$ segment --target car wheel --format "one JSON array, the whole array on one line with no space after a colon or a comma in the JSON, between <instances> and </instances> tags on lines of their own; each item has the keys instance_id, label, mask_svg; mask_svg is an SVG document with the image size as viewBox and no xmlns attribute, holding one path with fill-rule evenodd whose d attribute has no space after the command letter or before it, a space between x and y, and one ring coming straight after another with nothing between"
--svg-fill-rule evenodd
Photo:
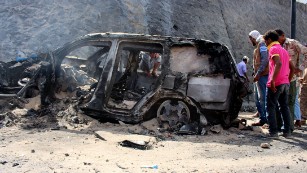
<instances>
[{"instance_id":1,"label":"car wheel","mask_svg":"<svg viewBox=\"0 0 307 173\"><path fill-rule=\"evenodd\" d=\"M232 122L237 118L242 105L242 99L238 98L234 98L231 103L230 106L228 113L224 113L222 116L222 124L224 128L228 128L230 127Z\"/></svg>"},{"instance_id":2,"label":"car wheel","mask_svg":"<svg viewBox=\"0 0 307 173\"><path fill-rule=\"evenodd\" d=\"M159 107L157 111L157 118L160 123L163 122L167 122L171 128L175 126L179 123L188 124L190 121L190 110L188 106L182 101L178 100L165 100Z\"/></svg>"},{"instance_id":3,"label":"car wheel","mask_svg":"<svg viewBox=\"0 0 307 173\"><path fill-rule=\"evenodd\" d=\"M230 113L224 113L222 116L222 124L224 128L229 128L231 124L231 118L229 114Z\"/></svg>"}]
</instances>

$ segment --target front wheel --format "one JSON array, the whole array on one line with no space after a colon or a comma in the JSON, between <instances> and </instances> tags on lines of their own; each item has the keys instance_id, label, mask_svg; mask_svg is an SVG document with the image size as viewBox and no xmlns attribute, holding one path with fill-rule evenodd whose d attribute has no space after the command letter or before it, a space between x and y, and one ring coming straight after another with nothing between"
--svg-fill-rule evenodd
<instances>
[{"instance_id":1,"label":"front wheel","mask_svg":"<svg viewBox=\"0 0 307 173\"><path fill-rule=\"evenodd\" d=\"M229 111L227 113L223 113L222 117L221 118L222 124L224 128L228 128L230 127L232 122L237 118L243 102L244 101L240 98L239 97L232 99L232 100L229 107Z\"/></svg>"}]
</instances>

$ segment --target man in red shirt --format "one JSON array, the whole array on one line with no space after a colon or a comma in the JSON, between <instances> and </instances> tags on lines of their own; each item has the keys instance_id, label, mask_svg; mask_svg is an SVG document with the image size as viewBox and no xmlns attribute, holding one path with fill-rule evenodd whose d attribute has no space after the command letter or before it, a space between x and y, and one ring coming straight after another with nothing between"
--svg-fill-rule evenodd
<instances>
[{"instance_id":1,"label":"man in red shirt","mask_svg":"<svg viewBox=\"0 0 307 173\"><path fill-rule=\"evenodd\" d=\"M284 125L283 136L287 138L291 137L290 122L290 114L288 102L289 86L290 82L288 82L292 79L294 72L294 67L286 50L282 48L278 40L279 36L274 30L270 30L263 36L266 44L269 51L269 74L267 86L268 87L267 98L267 107L269 127L269 133L270 131L269 137L278 138L278 130L276 118L276 107L280 104L280 111L283 117Z\"/></svg>"}]
</instances>

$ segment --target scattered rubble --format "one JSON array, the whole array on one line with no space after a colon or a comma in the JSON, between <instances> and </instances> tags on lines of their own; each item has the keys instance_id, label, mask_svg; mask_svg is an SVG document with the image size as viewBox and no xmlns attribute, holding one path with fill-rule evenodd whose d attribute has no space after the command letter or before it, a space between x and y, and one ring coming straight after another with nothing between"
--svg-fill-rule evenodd
<instances>
[{"instance_id":1,"label":"scattered rubble","mask_svg":"<svg viewBox=\"0 0 307 173\"><path fill-rule=\"evenodd\" d=\"M186 135L193 135L198 134L198 129L197 125L191 124L186 124L188 125L183 125L179 130L177 133L177 134Z\"/></svg>"},{"instance_id":2,"label":"scattered rubble","mask_svg":"<svg viewBox=\"0 0 307 173\"><path fill-rule=\"evenodd\" d=\"M95 132L94 133L95 137L104 141L105 141L107 140Z\"/></svg>"},{"instance_id":3,"label":"scattered rubble","mask_svg":"<svg viewBox=\"0 0 307 173\"><path fill-rule=\"evenodd\" d=\"M129 147L131 148L143 150L147 150L151 148L152 147L148 145L148 142L142 141L133 141L125 140L120 142L119 141L119 145L123 146L124 147Z\"/></svg>"},{"instance_id":4,"label":"scattered rubble","mask_svg":"<svg viewBox=\"0 0 307 173\"><path fill-rule=\"evenodd\" d=\"M151 166L143 166L140 168L147 168L154 169L158 169L158 165L153 165Z\"/></svg>"},{"instance_id":5,"label":"scattered rubble","mask_svg":"<svg viewBox=\"0 0 307 173\"><path fill-rule=\"evenodd\" d=\"M262 148L269 149L270 148L270 144L268 143L261 143L260 146Z\"/></svg>"},{"instance_id":6,"label":"scattered rubble","mask_svg":"<svg viewBox=\"0 0 307 173\"><path fill-rule=\"evenodd\" d=\"M5 161L0 161L0 164L4 165L9 162Z\"/></svg>"},{"instance_id":7,"label":"scattered rubble","mask_svg":"<svg viewBox=\"0 0 307 173\"><path fill-rule=\"evenodd\" d=\"M215 125L211 127L210 130L211 131L215 133L220 133L223 129L221 125Z\"/></svg>"},{"instance_id":8,"label":"scattered rubble","mask_svg":"<svg viewBox=\"0 0 307 173\"><path fill-rule=\"evenodd\" d=\"M13 163L12 167L15 167L19 165L19 163Z\"/></svg>"},{"instance_id":9,"label":"scattered rubble","mask_svg":"<svg viewBox=\"0 0 307 173\"><path fill-rule=\"evenodd\" d=\"M127 169L127 168L120 165L121 164L116 163L117 167L119 167L121 169Z\"/></svg>"}]
</instances>

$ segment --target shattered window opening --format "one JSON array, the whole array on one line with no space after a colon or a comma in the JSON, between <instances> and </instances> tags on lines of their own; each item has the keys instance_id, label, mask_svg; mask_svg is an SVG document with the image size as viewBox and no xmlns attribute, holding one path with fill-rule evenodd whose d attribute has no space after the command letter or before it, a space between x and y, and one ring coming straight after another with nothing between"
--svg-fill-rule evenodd
<instances>
[{"instance_id":1,"label":"shattered window opening","mask_svg":"<svg viewBox=\"0 0 307 173\"><path fill-rule=\"evenodd\" d=\"M122 42L119 47L117 57L117 63L115 66L113 74L115 75L115 82L113 86L111 95L108 102L108 107L122 109L127 109L129 110L133 108L137 102L149 92L153 90L154 87L158 80L158 77L161 73L162 53L163 48L160 44L152 43L140 43Z\"/></svg>"},{"instance_id":2,"label":"shattered window opening","mask_svg":"<svg viewBox=\"0 0 307 173\"><path fill-rule=\"evenodd\" d=\"M99 78L102 72L104 61L107 58L110 47L104 46L84 46L75 49L68 54L63 60L61 66L61 74L58 80L64 82L59 82L60 86L60 91L77 92L77 96L82 95L90 94L90 91L96 88Z\"/></svg>"},{"instance_id":3,"label":"shattered window opening","mask_svg":"<svg viewBox=\"0 0 307 173\"><path fill-rule=\"evenodd\" d=\"M175 72L187 73L202 74L207 74L211 73L210 69L209 58L212 56L205 54L199 54L198 55L197 48L192 46L185 47L177 46L173 46L171 49L171 54L170 58L171 70Z\"/></svg>"}]
</instances>

